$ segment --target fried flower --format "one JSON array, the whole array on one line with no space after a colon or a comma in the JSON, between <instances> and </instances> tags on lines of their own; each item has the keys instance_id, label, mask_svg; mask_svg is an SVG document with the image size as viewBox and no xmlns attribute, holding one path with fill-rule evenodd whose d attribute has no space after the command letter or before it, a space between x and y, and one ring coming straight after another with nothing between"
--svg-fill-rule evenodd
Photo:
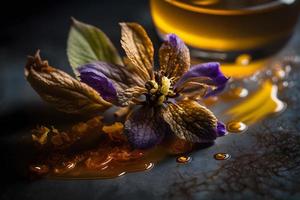
<instances>
[{"instance_id":1,"label":"fried flower","mask_svg":"<svg viewBox=\"0 0 300 200\"><path fill-rule=\"evenodd\" d=\"M133 23L120 23L121 29L121 44L127 56L122 62L114 53L114 59L105 59L108 57L103 56L105 52L91 55L91 59L82 61L73 56L74 52L80 52L73 50L74 46L86 46L86 50L81 53L85 54L97 44L100 50L106 45L100 45L103 40L103 33L94 27L82 23L75 20L70 33L70 37L74 37L80 34L82 38L87 35L82 33L98 33L102 38L89 45L86 41L80 40L69 39L69 59L73 68L80 81L96 91L101 98L101 102L106 106L97 106L103 108L108 108L107 105L111 104L115 106L131 108L124 124L124 132L128 140L133 147L142 149L152 147L161 142L166 134L174 134L181 139L197 143L204 143L213 141L218 137L224 135L226 131L224 126L209 109L200 104L202 98L216 95L224 89L228 80L220 70L220 63L213 62L190 66L190 57L189 50L182 40L174 34L167 35L165 40L159 50L159 66L154 66L154 49L152 43L145 30L139 24ZM111 49L111 52L115 52L115 48L111 47L111 43L109 40L107 47Z\"/></svg>"},{"instance_id":2,"label":"fried flower","mask_svg":"<svg viewBox=\"0 0 300 200\"><path fill-rule=\"evenodd\" d=\"M149 148L159 143L167 132L171 132L180 138L193 142L209 142L225 134L225 128L223 124L219 122L212 112L197 102L196 97L206 97L215 95L223 90L228 80L221 72L219 64L214 62L202 64L190 67L190 59L189 50L179 37L173 34L167 35L166 39L159 51L159 69L155 72L153 62L153 47L151 41L144 30L140 25L133 23L121 23L122 31L122 36L121 43L131 63L134 67L135 74L127 73L128 66L120 66L102 62L94 62L80 66L78 70L81 80L99 92L101 96L118 106L126 106L137 103L141 105L130 113L125 123L125 132L131 144L137 148ZM124 84L123 79L130 84ZM187 100L183 97L189 97Z\"/></svg>"}]
</instances>

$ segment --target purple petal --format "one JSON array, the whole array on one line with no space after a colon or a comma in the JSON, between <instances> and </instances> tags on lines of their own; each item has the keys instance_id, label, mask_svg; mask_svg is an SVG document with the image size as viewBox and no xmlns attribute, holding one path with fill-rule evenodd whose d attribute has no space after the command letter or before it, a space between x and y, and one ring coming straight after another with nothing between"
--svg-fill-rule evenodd
<instances>
[{"instance_id":1,"label":"purple petal","mask_svg":"<svg viewBox=\"0 0 300 200\"><path fill-rule=\"evenodd\" d=\"M183 42L177 35L173 34L170 34L166 35L166 41L169 42L170 45L174 48L180 49L184 47L186 45Z\"/></svg>"},{"instance_id":2,"label":"purple petal","mask_svg":"<svg viewBox=\"0 0 300 200\"><path fill-rule=\"evenodd\" d=\"M162 121L154 111L152 108L142 107L132 113L129 117L125 123L125 133L128 139L128 140L134 148L143 149L150 148L161 142L165 134L165 131L164 131L166 127L159 122Z\"/></svg>"},{"instance_id":3,"label":"purple petal","mask_svg":"<svg viewBox=\"0 0 300 200\"><path fill-rule=\"evenodd\" d=\"M84 68L92 68L98 71L106 76L112 82L115 87L117 91L126 89L135 86L139 86L144 87L145 81L140 77L134 71L130 71L130 68L128 67L112 64L100 61L90 63L80 66L79 69Z\"/></svg>"},{"instance_id":4,"label":"purple petal","mask_svg":"<svg viewBox=\"0 0 300 200\"><path fill-rule=\"evenodd\" d=\"M80 74L79 78L80 76L81 81L85 83L97 91L103 98L104 99L108 101L112 101L116 100L117 96L117 92L111 80L108 78L101 72L92 67L92 65L86 65L79 68L78 67L78 71Z\"/></svg>"},{"instance_id":5,"label":"purple petal","mask_svg":"<svg viewBox=\"0 0 300 200\"><path fill-rule=\"evenodd\" d=\"M224 136L226 133L226 129L225 125L221 122L218 121L217 124L216 132L218 137Z\"/></svg>"},{"instance_id":6,"label":"purple petal","mask_svg":"<svg viewBox=\"0 0 300 200\"><path fill-rule=\"evenodd\" d=\"M229 79L221 72L220 68L220 64L216 62L210 62L208 63L207 63L196 65L190 68L190 70L185 73L179 80L175 85L174 88L176 88L183 84L191 79L205 77L209 78L212 82L213 85L216 86L216 89L211 89L206 93L205 97L207 97L218 94L219 93L225 88L226 84Z\"/></svg>"}]
</instances>

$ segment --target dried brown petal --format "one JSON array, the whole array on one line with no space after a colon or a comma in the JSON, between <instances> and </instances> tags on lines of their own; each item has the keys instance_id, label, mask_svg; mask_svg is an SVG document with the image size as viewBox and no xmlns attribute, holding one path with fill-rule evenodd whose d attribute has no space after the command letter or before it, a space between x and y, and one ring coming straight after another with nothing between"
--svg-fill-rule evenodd
<instances>
[{"instance_id":1,"label":"dried brown petal","mask_svg":"<svg viewBox=\"0 0 300 200\"><path fill-rule=\"evenodd\" d=\"M146 32L143 28L143 27L136 23L120 23L122 36L121 39L121 44L132 64L140 71L140 75L145 79L143 80L149 80L151 76L152 78L153 76L153 70L152 72L153 64L153 59L154 51L152 43Z\"/></svg>"},{"instance_id":2,"label":"dried brown petal","mask_svg":"<svg viewBox=\"0 0 300 200\"><path fill-rule=\"evenodd\" d=\"M209 110L195 101L189 100L184 100L176 104L170 104L163 112L163 117L165 121L169 124L171 129L179 138L187 140L193 142L208 142L212 141L216 138L216 134L217 120L213 113Z\"/></svg>"},{"instance_id":3,"label":"dried brown petal","mask_svg":"<svg viewBox=\"0 0 300 200\"><path fill-rule=\"evenodd\" d=\"M112 104L106 101L93 89L87 85L78 81L62 71L49 66L47 61L40 60L39 50L34 57L29 57L27 64L25 68L25 76L30 84L35 89L42 99L51 104L56 108L61 111L69 113L93 113L105 110L109 108Z\"/></svg>"},{"instance_id":4,"label":"dried brown petal","mask_svg":"<svg viewBox=\"0 0 300 200\"><path fill-rule=\"evenodd\" d=\"M146 88L144 87L135 86L119 92L117 95L118 96L118 100L117 105L122 106L127 106L135 104L138 100L138 99L142 94L147 92Z\"/></svg>"},{"instance_id":5,"label":"dried brown petal","mask_svg":"<svg viewBox=\"0 0 300 200\"><path fill-rule=\"evenodd\" d=\"M167 40L164 42L159 50L159 57L160 69L164 72L166 76L170 78L174 78L174 80L178 80L185 72L187 72L190 67L190 55L189 50L185 44L176 35L172 34L168 35L167 36Z\"/></svg>"},{"instance_id":6,"label":"dried brown petal","mask_svg":"<svg viewBox=\"0 0 300 200\"><path fill-rule=\"evenodd\" d=\"M71 130L67 130L67 132L61 131L54 132L52 128L52 132L50 132L50 136L51 135L53 140L51 140L52 144L56 148L61 149L59 150L67 149L70 147L78 146L83 145L89 146L91 143L91 145L99 138L102 133L101 131L103 126L102 119L104 118L100 116L98 116L91 119L86 122L80 122L76 124L71 127ZM61 140L63 143L59 146Z\"/></svg>"}]
</instances>

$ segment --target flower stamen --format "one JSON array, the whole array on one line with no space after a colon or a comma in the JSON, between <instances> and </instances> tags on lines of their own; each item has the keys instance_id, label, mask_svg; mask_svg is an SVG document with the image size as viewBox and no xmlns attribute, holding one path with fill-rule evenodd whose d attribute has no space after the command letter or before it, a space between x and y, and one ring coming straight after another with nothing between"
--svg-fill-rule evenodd
<instances>
[{"instance_id":1,"label":"flower stamen","mask_svg":"<svg viewBox=\"0 0 300 200\"><path fill-rule=\"evenodd\" d=\"M169 97L173 97L177 95L176 94L172 89L172 83L171 79L170 79L165 76L161 76L159 77L158 78L158 82L151 80L146 83L145 86L148 91L147 96L148 103L156 105L161 105L167 101Z\"/></svg>"}]
</instances>

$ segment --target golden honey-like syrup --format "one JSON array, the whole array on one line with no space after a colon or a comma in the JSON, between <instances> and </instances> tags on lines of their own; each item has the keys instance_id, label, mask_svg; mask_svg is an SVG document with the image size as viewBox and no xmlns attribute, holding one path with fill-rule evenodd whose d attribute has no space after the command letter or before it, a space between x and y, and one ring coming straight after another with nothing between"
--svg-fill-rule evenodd
<instances>
[{"instance_id":1,"label":"golden honey-like syrup","mask_svg":"<svg viewBox=\"0 0 300 200\"><path fill-rule=\"evenodd\" d=\"M174 33L184 40L185 43L192 47L212 51L219 51L223 52L230 51L239 51L264 48L275 44L287 39L291 35L297 20L299 9L299 1L275 0L245 0L241 1L231 0L151 0L151 12L153 20L159 34L163 35L170 33Z\"/></svg>"},{"instance_id":2,"label":"golden honey-like syrup","mask_svg":"<svg viewBox=\"0 0 300 200\"><path fill-rule=\"evenodd\" d=\"M133 172L146 171L154 167L154 165L167 157L181 154L189 152L194 148L194 144L178 138L174 136L170 138L163 143L153 148L145 150L131 149L127 142L111 142L109 138L104 139L98 144L97 148L89 150L88 149L80 152L50 152L50 154L42 154L35 159L33 164L29 166L29 169L32 174L53 179L100 179L115 178ZM191 161L191 157L187 156L178 156L175 161L182 164L187 163Z\"/></svg>"},{"instance_id":3,"label":"golden honey-like syrup","mask_svg":"<svg viewBox=\"0 0 300 200\"><path fill-rule=\"evenodd\" d=\"M129 173L142 171L146 171L152 168L155 164L163 159L167 156L166 151L162 148L156 148L143 152L145 153L141 158L124 161L117 161L111 158L108 158L98 161L96 157L95 157L93 162L97 162L98 166L88 167L85 162L79 163L69 170L59 172L55 172L55 170L48 174L48 178L52 178L75 179L102 179L119 177Z\"/></svg>"},{"instance_id":4,"label":"golden honey-like syrup","mask_svg":"<svg viewBox=\"0 0 300 200\"><path fill-rule=\"evenodd\" d=\"M270 80L267 80L262 83L261 87L247 98L235 105L227 109L226 113L231 118L249 125L253 124L270 115L271 114L278 113L284 110L286 105L278 97L278 85L272 84Z\"/></svg>"}]
</instances>

